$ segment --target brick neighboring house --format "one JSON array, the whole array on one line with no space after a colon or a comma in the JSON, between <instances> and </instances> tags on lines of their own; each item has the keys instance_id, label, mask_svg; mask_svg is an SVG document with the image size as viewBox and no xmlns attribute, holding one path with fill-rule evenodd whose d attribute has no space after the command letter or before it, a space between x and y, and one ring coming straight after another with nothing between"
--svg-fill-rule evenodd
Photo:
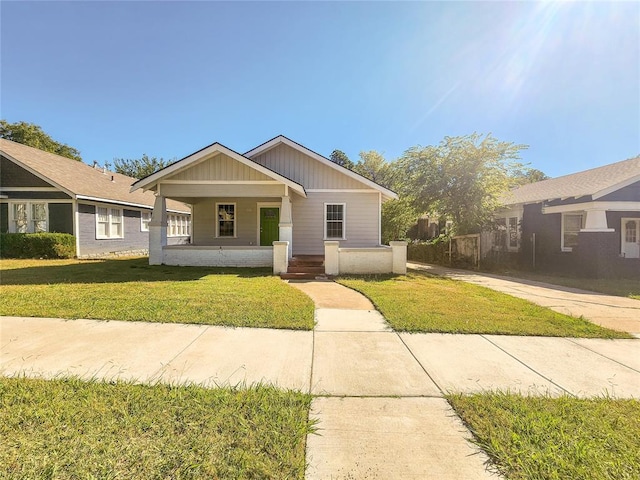
<instances>
[{"instance_id":1,"label":"brick neighboring house","mask_svg":"<svg viewBox=\"0 0 640 480\"><path fill-rule=\"evenodd\" d=\"M580 274L596 277L640 277L640 156L623 161L584 171L522 186L510 192L504 201L505 207L498 216L503 231L502 248L517 256L523 265L531 266L534 258L534 241L536 267L542 270Z\"/></svg>"},{"instance_id":2,"label":"brick neighboring house","mask_svg":"<svg viewBox=\"0 0 640 480\"><path fill-rule=\"evenodd\" d=\"M0 232L24 233L45 232L69 233L76 237L76 256L81 258L130 253L147 253L149 241L149 228L155 197L153 192L129 191L136 179L90 166L83 163L4 139L0 139ZM168 200L167 205L168 219L168 244L188 243L190 238L190 207L184 203Z\"/></svg>"}]
</instances>

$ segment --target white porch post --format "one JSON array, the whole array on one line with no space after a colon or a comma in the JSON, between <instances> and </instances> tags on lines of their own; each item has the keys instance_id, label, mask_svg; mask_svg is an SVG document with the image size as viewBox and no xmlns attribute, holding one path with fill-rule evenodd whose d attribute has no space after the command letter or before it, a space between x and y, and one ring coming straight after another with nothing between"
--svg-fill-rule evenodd
<instances>
[{"instance_id":1,"label":"white porch post","mask_svg":"<svg viewBox=\"0 0 640 480\"><path fill-rule=\"evenodd\" d=\"M163 249L167 244L167 223L166 200L164 196L156 196L151 220L149 224L149 265L160 265L164 263Z\"/></svg>"},{"instance_id":2,"label":"white porch post","mask_svg":"<svg viewBox=\"0 0 640 480\"><path fill-rule=\"evenodd\" d=\"M612 232L616 230L612 228L608 228L606 213L605 209L586 209L586 213L585 228L580 230L586 232Z\"/></svg>"},{"instance_id":3,"label":"white porch post","mask_svg":"<svg viewBox=\"0 0 640 480\"><path fill-rule=\"evenodd\" d=\"M407 272L407 242L401 241L392 241L389 243L392 250L392 273L405 275Z\"/></svg>"},{"instance_id":4,"label":"white porch post","mask_svg":"<svg viewBox=\"0 0 640 480\"><path fill-rule=\"evenodd\" d=\"M279 242L288 242L289 247L288 250L288 257L292 259L292 230L293 226L292 219L292 210L290 197L286 195L282 197L280 213L279 232Z\"/></svg>"}]
</instances>

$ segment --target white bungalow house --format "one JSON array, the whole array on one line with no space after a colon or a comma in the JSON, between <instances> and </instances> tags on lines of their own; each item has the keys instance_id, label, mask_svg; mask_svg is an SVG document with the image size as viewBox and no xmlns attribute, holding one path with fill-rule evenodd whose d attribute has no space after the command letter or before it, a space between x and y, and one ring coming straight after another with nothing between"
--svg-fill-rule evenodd
<instances>
[{"instance_id":1,"label":"white bungalow house","mask_svg":"<svg viewBox=\"0 0 640 480\"><path fill-rule=\"evenodd\" d=\"M384 201L398 197L395 193L345 168L283 136L278 136L241 155L219 143L214 143L133 184L131 190L152 190L157 195L150 229L150 264L225 266L273 266L274 274L286 272L292 256L324 256L325 274L406 272L406 243L393 241L391 246L381 246L381 206ZM191 243L187 245L168 245L166 237L166 199L178 200L192 206Z\"/></svg>"}]
</instances>

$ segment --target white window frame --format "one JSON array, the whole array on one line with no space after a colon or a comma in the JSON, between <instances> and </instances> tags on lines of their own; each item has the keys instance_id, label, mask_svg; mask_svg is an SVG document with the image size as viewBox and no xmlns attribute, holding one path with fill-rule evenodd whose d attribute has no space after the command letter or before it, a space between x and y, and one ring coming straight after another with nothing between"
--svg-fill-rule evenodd
<instances>
[{"instance_id":1,"label":"white window frame","mask_svg":"<svg viewBox=\"0 0 640 480\"><path fill-rule=\"evenodd\" d=\"M149 230L149 224L151 221L152 216L152 212L148 211L141 211L140 214L141 223L140 224L140 231L143 232L148 232ZM144 217L148 215L148 219Z\"/></svg>"},{"instance_id":2,"label":"white window frame","mask_svg":"<svg viewBox=\"0 0 640 480\"><path fill-rule=\"evenodd\" d=\"M216 224L215 228L216 238L237 238L237 229L238 211L236 203L232 202L217 202L215 205L215 220ZM233 224L233 236L220 236L220 225L219 212L220 206L226 206L232 204L234 213Z\"/></svg>"},{"instance_id":3,"label":"white window frame","mask_svg":"<svg viewBox=\"0 0 640 480\"><path fill-rule=\"evenodd\" d=\"M103 206L95 205L95 225L96 239L100 240L103 239L120 239L124 238L124 220L123 209L110 206ZM99 224L103 222L99 222L99 209L107 209L107 235L103 235L99 234ZM114 234L114 226L120 224L120 234ZM119 215L114 215L114 212L119 212ZM119 221L114 221L115 219L119 219Z\"/></svg>"},{"instance_id":4,"label":"white window frame","mask_svg":"<svg viewBox=\"0 0 640 480\"><path fill-rule=\"evenodd\" d=\"M190 218L188 215L176 214L167 214L167 237L181 237L190 236Z\"/></svg>"},{"instance_id":5,"label":"white window frame","mask_svg":"<svg viewBox=\"0 0 640 480\"><path fill-rule=\"evenodd\" d=\"M579 228L576 233L578 233L584 228L586 216L585 212L581 212L572 212L562 213L561 222L561 233L560 231L561 239L560 237L561 243L561 252L572 252L573 248L569 246L565 246L565 232L566 220L565 220L567 216L581 216L581 224Z\"/></svg>"},{"instance_id":6,"label":"white window frame","mask_svg":"<svg viewBox=\"0 0 640 480\"><path fill-rule=\"evenodd\" d=\"M346 203L332 202L325 202L324 205L323 217L324 221L324 240L330 241L337 240L346 240L347 216L346 207ZM342 206L342 237L328 237L327 230L327 226L329 221L327 217L327 206L335 206L337 205ZM334 222L338 221L331 221Z\"/></svg>"},{"instance_id":7,"label":"white window frame","mask_svg":"<svg viewBox=\"0 0 640 480\"><path fill-rule=\"evenodd\" d=\"M44 233L49 231L49 224L50 226L49 215L48 202L44 201L34 201L27 200L23 201L16 201L8 202L9 232L14 233L18 233L15 215L14 211L15 205L19 205L21 204L26 206L26 232L23 233ZM45 205L45 221L46 225L43 232L35 232L35 221L33 217L33 206L37 204Z\"/></svg>"}]
</instances>

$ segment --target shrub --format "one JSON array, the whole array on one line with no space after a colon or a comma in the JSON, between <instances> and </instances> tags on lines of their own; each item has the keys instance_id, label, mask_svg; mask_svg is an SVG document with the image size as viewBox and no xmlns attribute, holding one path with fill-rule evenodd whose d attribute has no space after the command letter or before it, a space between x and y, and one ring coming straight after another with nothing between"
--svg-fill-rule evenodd
<instances>
[{"instance_id":1,"label":"shrub","mask_svg":"<svg viewBox=\"0 0 640 480\"><path fill-rule=\"evenodd\" d=\"M36 233L32 234L14 233L4 233L0 235L0 258L73 258L75 255L75 236L64 233Z\"/></svg>"},{"instance_id":2,"label":"shrub","mask_svg":"<svg viewBox=\"0 0 640 480\"><path fill-rule=\"evenodd\" d=\"M416 261L425 263L448 264L449 262L449 245L448 238L443 236L431 241L422 243L412 243L408 245L407 255L408 261Z\"/></svg>"}]
</instances>

